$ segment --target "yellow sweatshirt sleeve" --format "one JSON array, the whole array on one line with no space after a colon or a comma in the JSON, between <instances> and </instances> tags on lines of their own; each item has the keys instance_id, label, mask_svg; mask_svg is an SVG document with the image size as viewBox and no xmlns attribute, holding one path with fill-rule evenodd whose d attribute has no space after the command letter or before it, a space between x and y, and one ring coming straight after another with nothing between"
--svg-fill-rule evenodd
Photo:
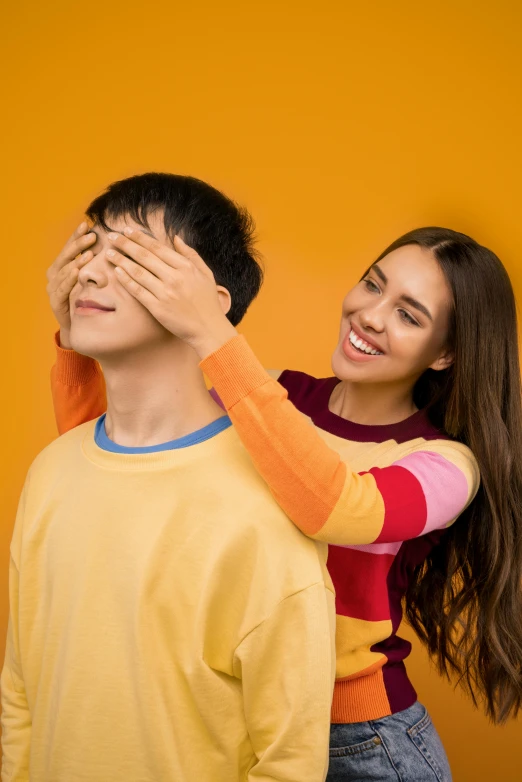
<instances>
[{"instance_id":1,"label":"yellow sweatshirt sleeve","mask_svg":"<svg viewBox=\"0 0 522 782\"><path fill-rule=\"evenodd\" d=\"M321 583L309 587L283 600L272 614L249 634L235 651L235 673L242 679L245 715L250 738L257 761L251 768L247 780L251 782L324 782L328 767L328 750L331 704L335 671L334 647L335 631L335 609L333 593Z\"/></svg>"},{"instance_id":2,"label":"yellow sweatshirt sleeve","mask_svg":"<svg viewBox=\"0 0 522 782\"><path fill-rule=\"evenodd\" d=\"M9 590L10 612L7 636L5 660L1 676L2 734L2 767L1 778L2 782L27 782L29 778L29 754L31 735L31 719L20 662L18 625L19 605L19 574L17 554L19 537L23 520L25 489L20 502L13 538L9 575Z\"/></svg>"},{"instance_id":3,"label":"yellow sweatshirt sleeve","mask_svg":"<svg viewBox=\"0 0 522 782\"><path fill-rule=\"evenodd\" d=\"M11 617L8 626L6 652L5 660L1 678L2 702L2 771L1 776L2 782L26 782L29 778L29 752L31 732L31 720L17 655L13 627L13 621Z\"/></svg>"}]
</instances>

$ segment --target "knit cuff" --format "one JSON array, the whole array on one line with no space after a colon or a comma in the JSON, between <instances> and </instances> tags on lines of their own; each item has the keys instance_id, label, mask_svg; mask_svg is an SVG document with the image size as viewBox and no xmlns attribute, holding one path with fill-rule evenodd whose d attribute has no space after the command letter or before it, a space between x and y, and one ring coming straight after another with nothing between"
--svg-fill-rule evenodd
<instances>
[{"instance_id":1,"label":"knit cuff","mask_svg":"<svg viewBox=\"0 0 522 782\"><path fill-rule=\"evenodd\" d=\"M229 410L242 399L246 397L253 391L272 379L258 360L243 335L236 335L216 351L205 358L199 365L202 370L210 380L227 410Z\"/></svg>"},{"instance_id":2,"label":"knit cuff","mask_svg":"<svg viewBox=\"0 0 522 782\"><path fill-rule=\"evenodd\" d=\"M55 335L56 358L55 371L55 380L65 386L77 386L86 385L100 372L97 362L92 358L79 354L73 350L65 349L61 347L59 338L60 332L58 331Z\"/></svg>"}]
</instances>

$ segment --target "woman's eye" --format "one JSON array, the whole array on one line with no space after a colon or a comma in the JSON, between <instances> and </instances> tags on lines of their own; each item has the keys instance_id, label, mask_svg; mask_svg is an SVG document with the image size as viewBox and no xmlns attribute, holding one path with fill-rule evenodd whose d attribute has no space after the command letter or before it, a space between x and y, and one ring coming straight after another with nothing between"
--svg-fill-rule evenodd
<instances>
[{"instance_id":1,"label":"woman's eye","mask_svg":"<svg viewBox=\"0 0 522 782\"><path fill-rule=\"evenodd\" d=\"M403 310L399 310L399 313L402 320L410 325L420 326L419 325L419 324L407 311Z\"/></svg>"},{"instance_id":2,"label":"woman's eye","mask_svg":"<svg viewBox=\"0 0 522 782\"><path fill-rule=\"evenodd\" d=\"M373 281L369 279L365 279L364 281L366 289L370 291L371 292L379 292L379 288L378 287Z\"/></svg>"}]
</instances>

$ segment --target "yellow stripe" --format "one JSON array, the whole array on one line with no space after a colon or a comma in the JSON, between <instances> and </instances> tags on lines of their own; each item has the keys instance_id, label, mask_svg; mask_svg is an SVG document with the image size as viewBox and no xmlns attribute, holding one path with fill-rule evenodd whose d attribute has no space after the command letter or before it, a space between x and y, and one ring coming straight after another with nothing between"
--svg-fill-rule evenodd
<instances>
[{"instance_id":1,"label":"yellow stripe","mask_svg":"<svg viewBox=\"0 0 522 782\"><path fill-rule=\"evenodd\" d=\"M327 521L319 531L314 534L314 539L321 540L338 545L355 545L372 543L377 539L383 527L385 510L383 498L377 487L374 477L370 474L359 476L348 471L344 483L339 499Z\"/></svg>"},{"instance_id":2,"label":"yellow stripe","mask_svg":"<svg viewBox=\"0 0 522 782\"><path fill-rule=\"evenodd\" d=\"M345 616L337 615L336 636L336 650L337 656L336 679L343 679L372 666L381 661L384 665L387 658L381 653L369 651L371 646L389 637L392 632L392 620L371 621L363 620Z\"/></svg>"}]
</instances>

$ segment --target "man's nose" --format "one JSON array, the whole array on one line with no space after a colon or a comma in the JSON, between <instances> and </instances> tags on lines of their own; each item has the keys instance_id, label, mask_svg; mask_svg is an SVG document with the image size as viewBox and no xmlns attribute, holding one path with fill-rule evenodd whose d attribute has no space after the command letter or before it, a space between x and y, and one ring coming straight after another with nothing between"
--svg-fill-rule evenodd
<instances>
[{"instance_id":1,"label":"man's nose","mask_svg":"<svg viewBox=\"0 0 522 782\"><path fill-rule=\"evenodd\" d=\"M110 265L106 257L105 250L108 249L104 247L98 251L88 263L80 269L78 277L79 283L84 286L90 283L103 288L108 282L110 270Z\"/></svg>"}]
</instances>

